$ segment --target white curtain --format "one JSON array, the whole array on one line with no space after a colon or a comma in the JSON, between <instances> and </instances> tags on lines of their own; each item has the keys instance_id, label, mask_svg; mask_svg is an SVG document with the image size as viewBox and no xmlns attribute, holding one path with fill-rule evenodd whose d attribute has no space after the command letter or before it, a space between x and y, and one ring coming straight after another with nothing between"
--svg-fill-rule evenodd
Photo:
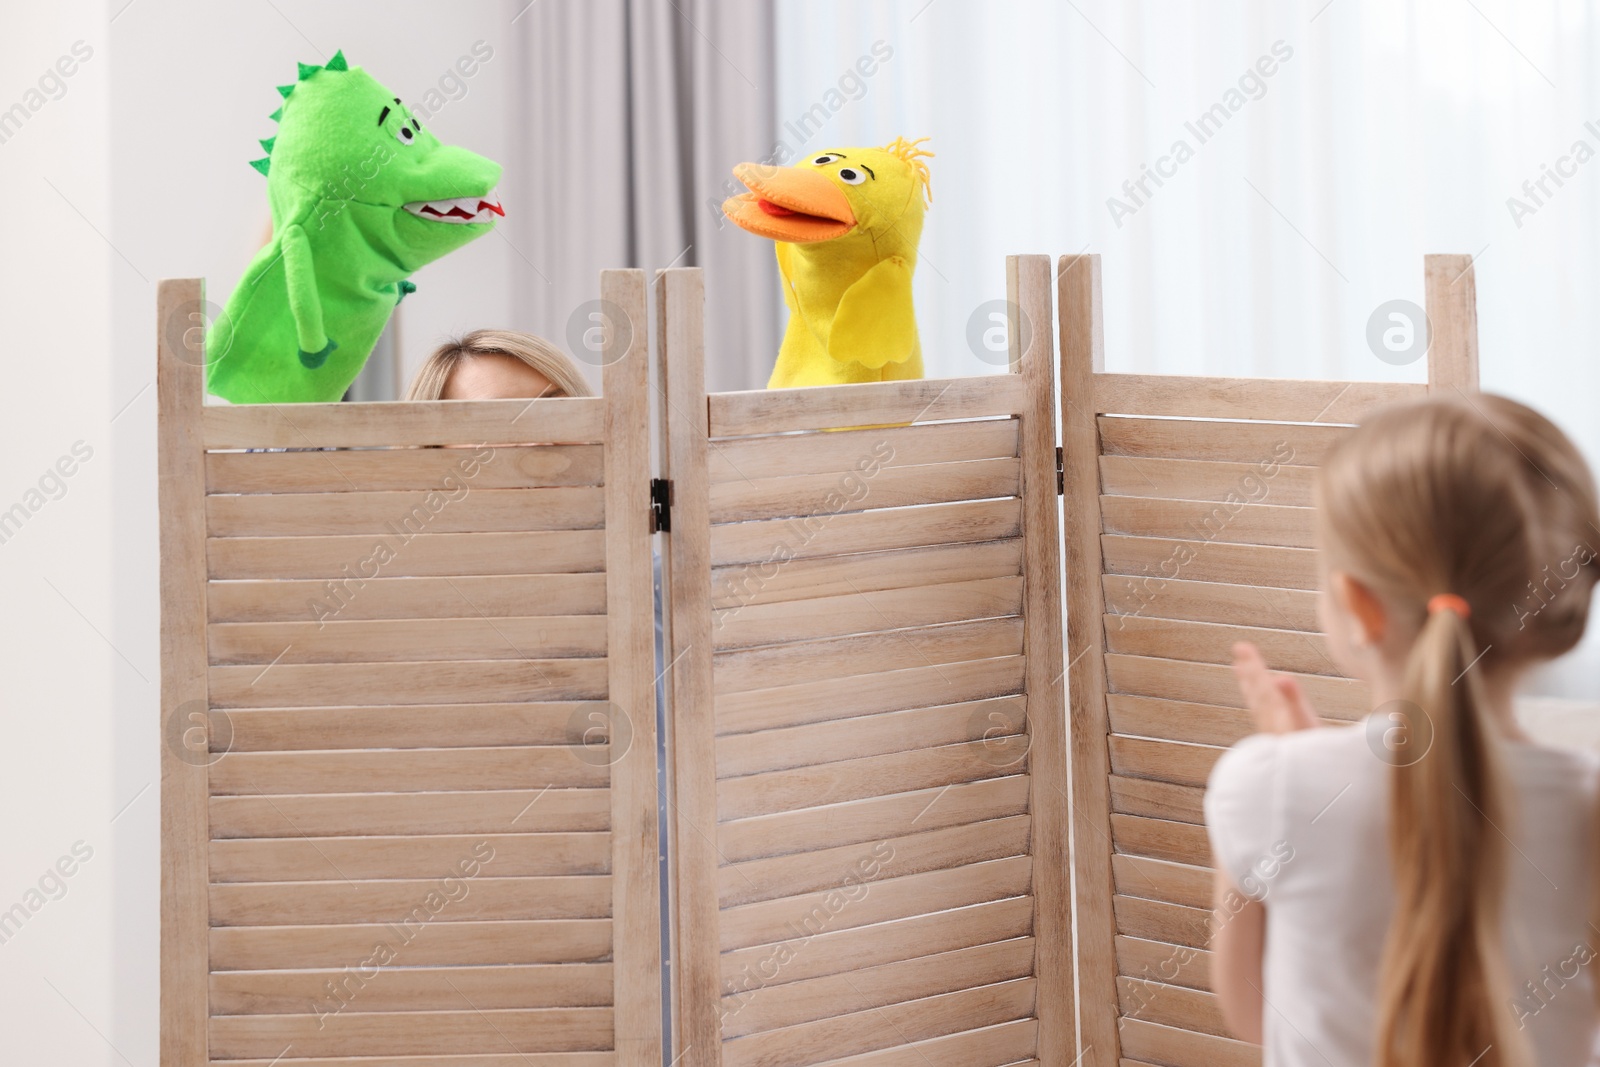
<instances>
[{"instance_id":1,"label":"white curtain","mask_svg":"<svg viewBox=\"0 0 1600 1067\"><path fill-rule=\"evenodd\" d=\"M597 296L598 271L610 267L702 266L707 272L708 385L713 389L760 388L779 337L778 295L771 249L724 223L712 197L732 166L772 140L773 43L769 3L714 4L711 0L540 0L523 9L527 0L512 0L521 66L515 114L517 158L507 164L507 196L526 208L507 218L503 237L512 244L515 324L568 346L572 315Z\"/></svg>"},{"instance_id":2,"label":"white curtain","mask_svg":"<svg viewBox=\"0 0 1600 1067\"><path fill-rule=\"evenodd\" d=\"M1365 342L1368 318L1391 298L1422 302L1421 256L1429 251L1476 254L1483 386L1534 404L1557 420L1600 464L1600 365L1593 340L1600 327L1600 157L1600 80L1593 75L1600 11L1574 0L1534 5L1501 0L1326 0L1214 4L1096 0L890 0L835 5L776 0L779 123L808 112L877 41L893 54L810 140L812 148L931 134L933 195L917 275L918 310L930 376L997 370L973 355L965 338L973 309L1004 294L1003 256L1019 252L1098 252L1103 258L1107 361L1115 371L1421 381L1425 365L1393 366L1377 358ZM1583 650L1540 679L1547 692L1593 697L1600 666L1600 625ZM1137 186L1147 164L1170 175Z\"/></svg>"}]
</instances>

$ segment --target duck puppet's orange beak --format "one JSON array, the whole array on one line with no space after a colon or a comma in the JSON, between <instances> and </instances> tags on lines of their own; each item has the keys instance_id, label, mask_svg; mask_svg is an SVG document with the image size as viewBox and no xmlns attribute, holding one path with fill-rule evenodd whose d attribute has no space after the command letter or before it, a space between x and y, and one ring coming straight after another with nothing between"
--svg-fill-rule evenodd
<instances>
[{"instance_id":1,"label":"duck puppet's orange beak","mask_svg":"<svg viewBox=\"0 0 1600 1067\"><path fill-rule=\"evenodd\" d=\"M807 168L778 167L742 162L732 172L750 191L725 200L723 209L728 218L745 230L772 240L795 243L814 243L843 236L855 227L856 219L849 201L837 184L818 171Z\"/></svg>"}]
</instances>

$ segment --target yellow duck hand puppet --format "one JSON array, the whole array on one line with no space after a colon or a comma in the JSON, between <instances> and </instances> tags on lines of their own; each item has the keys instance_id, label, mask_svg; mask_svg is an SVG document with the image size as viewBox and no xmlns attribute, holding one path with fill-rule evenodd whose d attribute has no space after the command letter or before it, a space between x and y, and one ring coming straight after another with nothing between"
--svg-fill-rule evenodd
<instances>
[{"instance_id":1,"label":"yellow duck hand puppet","mask_svg":"<svg viewBox=\"0 0 1600 1067\"><path fill-rule=\"evenodd\" d=\"M830 149L794 166L782 168L744 162L733 173L750 191L725 201L724 213L742 229L774 240L790 317L768 389L921 378L923 369L913 305L912 280L930 182L921 142L898 138L886 147Z\"/></svg>"}]
</instances>

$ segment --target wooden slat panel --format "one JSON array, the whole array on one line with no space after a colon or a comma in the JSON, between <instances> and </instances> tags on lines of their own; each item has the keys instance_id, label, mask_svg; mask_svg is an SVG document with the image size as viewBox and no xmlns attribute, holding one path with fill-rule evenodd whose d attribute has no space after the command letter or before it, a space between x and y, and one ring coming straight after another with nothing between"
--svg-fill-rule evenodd
<instances>
[{"instance_id":1,"label":"wooden slat panel","mask_svg":"<svg viewBox=\"0 0 1600 1067\"><path fill-rule=\"evenodd\" d=\"M1431 254L1424 257L1425 299L1428 333L1428 377L1430 391L1458 390L1475 392L1479 386L1479 365L1474 256L1461 254Z\"/></svg>"},{"instance_id":2,"label":"wooden slat panel","mask_svg":"<svg viewBox=\"0 0 1600 1067\"><path fill-rule=\"evenodd\" d=\"M1231 626L1109 614L1105 617L1108 651L1119 654L1155 657L1218 664L1231 664L1233 644L1240 642L1254 643L1274 669L1336 677L1343 677L1327 652L1322 635L1298 631L1269 629L1257 626Z\"/></svg>"},{"instance_id":3,"label":"wooden slat panel","mask_svg":"<svg viewBox=\"0 0 1600 1067\"><path fill-rule=\"evenodd\" d=\"M1022 733L1026 725L1026 697L1005 698L864 716L796 727L725 736L717 741L716 752L718 777L733 777L896 752L988 739L997 759L1008 738ZM1019 763L1027 748L1027 740L1019 738L1011 747Z\"/></svg>"},{"instance_id":4,"label":"wooden slat panel","mask_svg":"<svg viewBox=\"0 0 1600 1067\"><path fill-rule=\"evenodd\" d=\"M1261 1047L1230 1039L1190 1032L1137 1019L1126 1019L1121 1024L1122 1049L1131 1056L1172 1067L1261 1067Z\"/></svg>"},{"instance_id":5,"label":"wooden slat panel","mask_svg":"<svg viewBox=\"0 0 1600 1067\"><path fill-rule=\"evenodd\" d=\"M611 920L575 920L433 923L250 927L216 927L211 930L211 965L214 971L267 969L283 967L356 967L373 956L375 945L386 943L393 951L394 963L406 966L524 963L596 962L611 955Z\"/></svg>"},{"instance_id":6,"label":"wooden slat panel","mask_svg":"<svg viewBox=\"0 0 1600 1067\"><path fill-rule=\"evenodd\" d=\"M1252 715L1243 709L1118 694L1112 694L1107 697L1111 731L1120 734L1160 738L1197 744L1227 747L1256 731Z\"/></svg>"},{"instance_id":7,"label":"wooden slat panel","mask_svg":"<svg viewBox=\"0 0 1600 1067\"><path fill-rule=\"evenodd\" d=\"M753 606L722 614L715 630L718 651L772 643L809 640L860 633L1021 614L1023 584L1020 575L965 582L923 585L872 593L860 592Z\"/></svg>"},{"instance_id":8,"label":"wooden slat panel","mask_svg":"<svg viewBox=\"0 0 1600 1067\"><path fill-rule=\"evenodd\" d=\"M1199 541L1309 548L1317 544L1313 509L1249 503L1205 502L1142 497L1102 497L1102 524L1105 532L1135 536L1193 539Z\"/></svg>"},{"instance_id":9,"label":"wooden slat panel","mask_svg":"<svg viewBox=\"0 0 1600 1067\"><path fill-rule=\"evenodd\" d=\"M404 536L419 534L595 529L604 523L604 491L596 486L528 489L482 489L468 483L453 490L414 491L212 495L206 499L208 531L212 537L254 536L258 537L369 534Z\"/></svg>"},{"instance_id":10,"label":"wooden slat panel","mask_svg":"<svg viewBox=\"0 0 1600 1067\"><path fill-rule=\"evenodd\" d=\"M1015 744L1013 750L984 741L969 741L931 749L919 749L758 774L727 779L717 783L717 812L727 819L742 819L887 795L1014 774L1026 770L1026 748Z\"/></svg>"},{"instance_id":11,"label":"wooden slat panel","mask_svg":"<svg viewBox=\"0 0 1600 1067\"><path fill-rule=\"evenodd\" d=\"M951 664L918 666L848 678L832 678L773 689L726 695L716 699L719 734L749 731L932 705L948 704L1015 694L1021 691L1024 656L1013 656Z\"/></svg>"},{"instance_id":12,"label":"wooden slat panel","mask_svg":"<svg viewBox=\"0 0 1600 1067\"><path fill-rule=\"evenodd\" d=\"M1121 977L1118 981L1120 1007L1125 1017L1223 1037L1230 1036L1216 997L1210 993L1160 983Z\"/></svg>"},{"instance_id":13,"label":"wooden slat panel","mask_svg":"<svg viewBox=\"0 0 1600 1067\"><path fill-rule=\"evenodd\" d=\"M712 564L718 567L744 563L781 564L786 560L957 543L981 542L1016 537L1020 532L1020 502L1014 498L1000 500L931 505L912 508L815 516L808 519L787 519L731 524L711 528Z\"/></svg>"},{"instance_id":14,"label":"wooden slat panel","mask_svg":"<svg viewBox=\"0 0 1600 1067\"><path fill-rule=\"evenodd\" d=\"M1094 408L1099 412L1138 415L1324 423L1355 423L1383 405L1422 398L1427 389L1421 384L1237 378L1101 373L1094 375Z\"/></svg>"},{"instance_id":15,"label":"wooden slat panel","mask_svg":"<svg viewBox=\"0 0 1600 1067\"><path fill-rule=\"evenodd\" d=\"M211 766L211 790L214 795L253 794L331 794L483 789L525 789L607 786L611 777L603 748L580 745L549 746L278 753L231 753Z\"/></svg>"},{"instance_id":16,"label":"wooden slat panel","mask_svg":"<svg viewBox=\"0 0 1600 1067\"><path fill-rule=\"evenodd\" d=\"M678 783L692 782L678 815L681 1047L692 1067L892 1064L906 1048L938 1054L911 1017L886 1030L882 1015L918 1009L919 992L753 1025L736 1033L716 1026L715 1010L731 1018L755 987L826 979L838 998L856 971L1047 931L1030 970L1002 980L1029 983L1024 1055L1065 1062L1073 1057L1070 929L1065 899L1065 773L1033 780L1023 738L1039 741L1051 759L1067 751L1062 711L1048 707L1060 686L1059 603L1052 608L1056 476L1048 331L1021 329L1012 361L1024 374L979 381L892 383L700 400L697 333L686 360L664 362L673 391L668 446L692 457L686 486L669 454L677 502L702 515L710 534L714 644L699 639L702 588L681 588L686 611L674 612L670 656L702 660L675 689ZM1008 260L1008 283L1029 321L1049 321L1048 262L1036 256ZM945 447L973 442L1005 453L950 460L913 451L909 420L1004 417L1007 429L938 427L917 437ZM677 508L671 565L698 566L689 544L703 528ZM708 823L718 825L717 912L702 903ZM706 982L706 933L732 922L719 966L721 982ZM994 413L948 407L959 391L1007 398ZM942 1027L1000 1028L941 1006ZM1021 706L1041 698L1038 722L1006 714L1002 704ZM976 991L945 985L919 997L975 997ZM720 779L707 799L707 755L721 759ZM847 886L877 882L863 898L840 901ZM918 407L897 413L883 399L918 397ZM775 465L756 476L738 466L740 457ZM670 273L665 276L667 322L677 313ZM807 468L812 453L848 466ZM742 433L760 436L757 443L720 440ZM1024 546L1032 583L1020 581ZM709 425L693 434L703 404ZM1026 507L1029 542L1019 545ZM717 986L720 1005L703 1003Z\"/></svg>"},{"instance_id":17,"label":"wooden slat panel","mask_svg":"<svg viewBox=\"0 0 1600 1067\"><path fill-rule=\"evenodd\" d=\"M536 400L283 404L219 406L204 408L201 423L206 450L261 448L356 448L388 446L600 443L603 439L605 401L600 398L552 398Z\"/></svg>"},{"instance_id":18,"label":"wooden slat panel","mask_svg":"<svg viewBox=\"0 0 1600 1067\"><path fill-rule=\"evenodd\" d=\"M600 658L568 659L489 660L378 664L279 664L275 666L222 666L209 669L213 706L255 708L294 706L336 706L370 704L435 704L468 694L490 703L527 701L601 700L607 696L607 660Z\"/></svg>"},{"instance_id":19,"label":"wooden slat panel","mask_svg":"<svg viewBox=\"0 0 1600 1067\"><path fill-rule=\"evenodd\" d=\"M578 738L573 723L588 720L593 712L604 711L604 702L530 703L501 704L261 709L238 709L212 712L213 746L231 752L385 748L431 748L567 744Z\"/></svg>"},{"instance_id":20,"label":"wooden slat panel","mask_svg":"<svg viewBox=\"0 0 1600 1067\"><path fill-rule=\"evenodd\" d=\"M359 975L323 970L223 971L210 975L211 1008L216 1015L301 1014L312 1004L330 1010L342 1003L327 992L330 981L347 998L352 1012L388 1012L604 1006L612 1004L612 966L606 963L548 964L411 968L400 966L383 971L381 980L363 980Z\"/></svg>"},{"instance_id":21,"label":"wooden slat panel","mask_svg":"<svg viewBox=\"0 0 1600 1067\"><path fill-rule=\"evenodd\" d=\"M1125 1067L1256 1067L1261 1049L1231 1039L1210 985L1210 855L1203 820L1203 784L1220 752L1253 729L1229 665L1237 641L1257 643L1272 666L1293 672L1313 705L1336 722L1360 719L1371 708L1367 688L1338 674L1319 631L1314 503L1317 469L1350 426L1382 405L1419 399L1438 388L1471 389L1476 385L1476 334L1468 257L1427 257L1429 315L1447 323L1430 349L1429 384L1268 381L1105 374L1102 367L1097 262L1090 256L1062 260L1063 418L1069 535L1069 574L1091 574L1095 589L1076 589L1068 619L1093 614L1092 631L1072 646L1074 714L1089 720L1074 738L1075 797L1079 815L1097 833L1078 832L1079 928L1088 931L1079 971L1082 1000L1109 1009L1083 1013L1085 1042ZM1103 861L1107 842L1115 844L1111 862L1117 937L1107 939ZM1103 969L1106 940L1114 942L1120 979L1108 982ZM1108 789L1111 814L1100 805Z\"/></svg>"},{"instance_id":22,"label":"wooden slat panel","mask_svg":"<svg viewBox=\"0 0 1600 1067\"><path fill-rule=\"evenodd\" d=\"M800 931L811 933L842 930L1027 895L1034 867L1031 857L1022 855L878 880L875 890L860 889L854 884L732 907L722 912L722 951L782 942Z\"/></svg>"},{"instance_id":23,"label":"wooden slat panel","mask_svg":"<svg viewBox=\"0 0 1600 1067\"><path fill-rule=\"evenodd\" d=\"M398 620L255 623L213 623L206 630L212 664L331 663L400 661L512 659L601 656L606 652L606 619L602 616L567 616Z\"/></svg>"},{"instance_id":24,"label":"wooden slat panel","mask_svg":"<svg viewBox=\"0 0 1600 1067\"><path fill-rule=\"evenodd\" d=\"M718 811L726 819L740 819L878 796L1019 773L1025 769L1026 755L1021 746L992 745L983 740L925 749L919 749L721 780L717 786Z\"/></svg>"},{"instance_id":25,"label":"wooden slat panel","mask_svg":"<svg viewBox=\"0 0 1600 1067\"><path fill-rule=\"evenodd\" d=\"M1060 399L1067 645L1073 820L1073 871L1081 1045L1092 1052L1098 1065L1118 1061L1119 1036L1114 1013L1108 1010L1115 980L1115 960L1106 934L1113 929L1111 843L1106 825L1112 808L1107 777L1106 706L1101 544L1097 458L1102 450L1093 407L1094 375L1105 367L1100 262L1097 255L1062 256L1057 271L1061 371Z\"/></svg>"},{"instance_id":26,"label":"wooden slat panel","mask_svg":"<svg viewBox=\"0 0 1600 1067\"><path fill-rule=\"evenodd\" d=\"M933 379L714 394L710 398L710 435L718 438L810 430L1006 416L1020 413L1024 392L1021 380L998 375L979 378Z\"/></svg>"},{"instance_id":27,"label":"wooden slat panel","mask_svg":"<svg viewBox=\"0 0 1600 1067\"><path fill-rule=\"evenodd\" d=\"M730 994L763 989L779 989L786 983L1026 936L1032 933L1032 900L1028 897L1016 897L928 915L921 915L864 927L824 932L799 939L721 953L722 992ZM773 977L771 960L788 959Z\"/></svg>"},{"instance_id":28,"label":"wooden slat panel","mask_svg":"<svg viewBox=\"0 0 1600 1067\"><path fill-rule=\"evenodd\" d=\"M1113 899L1119 932L1131 936L1197 948L1208 948L1211 939L1210 922L1210 910L1185 907L1153 900L1119 895Z\"/></svg>"},{"instance_id":29,"label":"wooden slat panel","mask_svg":"<svg viewBox=\"0 0 1600 1067\"><path fill-rule=\"evenodd\" d=\"M1013 538L999 541L948 545L812 559L795 559L777 566L776 561L733 565L716 569L712 576L712 594L717 629L725 628L745 610L759 618L761 607L819 597L874 593L879 591L1021 575L1021 540Z\"/></svg>"},{"instance_id":30,"label":"wooden slat panel","mask_svg":"<svg viewBox=\"0 0 1600 1067\"><path fill-rule=\"evenodd\" d=\"M563 876L610 873L610 834L600 833L526 833L518 834L455 836L401 836L358 838L344 837L216 840L210 843L210 871L212 882L311 881L441 877L452 871L470 870L474 860L494 877Z\"/></svg>"},{"instance_id":31,"label":"wooden slat panel","mask_svg":"<svg viewBox=\"0 0 1600 1067\"><path fill-rule=\"evenodd\" d=\"M1213 873L1207 869L1143 857L1117 855L1112 858L1116 889L1119 895L1148 898L1204 910L1212 907Z\"/></svg>"},{"instance_id":32,"label":"wooden slat panel","mask_svg":"<svg viewBox=\"0 0 1600 1067\"><path fill-rule=\"evenodd\" d=\"M1064 488L1056 446L1054 352L1049 326L1052 320L1051 263L1045 256L1014 256L1007 259L1007 304L1017 309L1007 329L1012 369L1026 384L1021 446L1023 469L1027 589L1025 595L1027 678L1030 740L1035 748L1030 764L1030 813L1033 829L1030 850L1035 859L1035 934L1038 940L1039 1058L1044 1063L1071 1062L1080 1052L1075 1004L1075 953L1068 840L1071 831L1065 667L1058 490Z\"/></svg>"},{"instance_id":33,"label":"wooden slat panel","mask_svg":"<svg viewBox=\"0 0 1600 1067\"><path fill-rule=\"evenodd\" d=\"M992 985L931 996L923 999L884 1006L724 1042L722 1057L725 1067L795 1067L881 1049L1032 1016L1035 1006L1036 980L1030 976Z\"/></svg>"},{"instance_id":34,"label":"wooden slat panel","mask_svg":"<svg viewBox=\"0 0 1600 1067\"><path fill-rule=\"evenodd\" d=\"M547 573L570 573L602 570L604 562L603 531L573 531L418 534L407 541L393 535L353 535L283 538L208 538L206 547L211 579L316 578L383 577L525 574L534 566Z\"/></svg>"},{"instance_id":35,"label":"wooden slat panel","mask_svg":"<svg viewBox=\"0 0 1600 1067\"><path fill-rule=\"evenodd\" d=\"M1119 973L1143 980L1155 981L1209 991L1211 987L1210 973L1211 955L1209 951L1118 935L1115 939Z\"/></svg>"},{"instance_id":36,"label":"wooden slat panel","mask_svg":"<svg viewBox=\"0 0 1600 1067\"><path fill-rule=\"evenodd\" d=\"M160 713L163 723L180 722L209 707L204 637L206 585L203 458L199 438L203 409L205 352L201 330L173 330L173 323L198 322L206 301L202 279L164 279L158 283L156 376L159 477L157 481L160 561ZM205 775L188 757L192 754L169 740L160 750L160 824L159 1057L162 1064L200 1065L207 1059L206 943L208 924L204 848L208 838Z\"/></svg>"},{"instance_id":37,"label":"wooden slat panel","mask_svg":"<svg viewBox=\"0 0 1600 1067\"><path fill-rule=\"evenodd\" d=\"M1102 492L1109 495L1216 501L1234 500L1289 506L1312 506L1316 467L1266 462L1227 462L1106 455L1098 458Z\"/></svg>"},{"instance_id":38,"label":"wooden slat panel","mask_svg":"<svg viewBox=\"0 0 1600 1067\"><path fill-rule=\"evenodd\" d=\"M602 875L568 877L504 878L491 877L353 882L214 883L209 887L213 926L263 926L400 922L414 916L420 921L510 920L608 918L611 914L611 877Z\"/></svg>"},{"instance_id":39,"label":"wooden slat panel","mask_svg":"<svg viewBox=\"0 0 1600 1067\"><path fill-rule=\"evenodd\" d=\"M468 451L427 448L324 450L308 452L214 452L206 455L206 488L209 493L302 493L403 491L448 488L469 481L474 489L600 485L603 480L601 445L549 445L545 446L499 446Z\"/></svg>"},{"instance_id":40,"label":"wooden slat panel","mask_svg":"<svg viewBox=\"0 0 1600 1067\"><path fill-rule=\"evenodd\" d=\"M402 834L452 834L498 832L598 831L610 828L610 799L605 789L553 789L542 787L530 790L388 793L364 795L310 795L218 796L210 799L212 837L383 836Z\"/></svg>"},{"instance_id":41,"label":"wooden slat panel","mask_svg":"<svg viewBox=\"0 0 1600 1067\"><path fill-rule=\"evenodd\" d=\"M712 442L708 458L709 478L712 483L739 482L792 475L860 471L864 459L880 461L883 467L951 463L1017 456L1018 424L1014 419L995 419L975 422L900 426L824 433L813 432L730 439Z\"/></svg>"},{"instance_id":42,"label":"wooden slat panel","mask_svg":"<svg viewBox=\"0 0 1600 1067\"><path fill-rule=\"evenodd\" d=\"M476 1010L419 1014L343 1012L324 1019L316 1015L225 1016L211 1020L211 1054L214 1059L281 1056L287 1047L306 1056L337 1056L394 1057L472 1053L535 1052L609 1049L613 1027L612 1008L565 1008L497 1011L492 1028L485 1025L485 1016Z\"/></svg>"},{"instance_id":43,"label":"wooden slat panel","mask_svg":"<svg viewBox=\"0 0 1600 1067\"><path fill-rule=\"evenodd\" d=\"M658 765L652 524L646 503L652 472L649 426L656 399L649 385L648 307L642 270L602 272L603 302L622 311L632 328L605 330L603 385L606 401L606 537L611 713L603 719L605 732L617 736L627 723L628 744L618 739L606 752L611 777L614 946L616 1021L610 1045L618 1051L620 1067L660 1067L667 1038L663 1033L661 843L658 830L660 797Z\"/></svg>"},{"instance_id":44,"label":"wooden slat panel","mask_svg":"<svg viewBox=\"0 0 1600 1067\"><path fill-rule=\"evenodd\" d=\"M1102 579L1107 611L1118 615L1164 618L1237 625L1268 625L1276 628L1318 633L1321 628L1316 616L1317 592L1157 577L1107 574Z\"/></svg>"},{"instance_id":45,"label":"wooden slat panel","mask_svg":"<svg viewBox=\"0 0 1600 1067\"><path fill-rule=\"evenodd\" d=\"M883 667L903 662L932 665L1019 655L1022 651L1023 627L1020 616L897 630L719 653L715 658L715 691L719 695L777 688L820 677L844 677L882 672Z\"/></svg>"},{"instance_id":46,"label":"wooden slat panel","mask_svg":"<svg viewBox=\"0 0 1600 1067\"><path fill-rule=\"evenodd\" d=\"M781 997L750 996L741 1000L737 993L723 999L728 1012L723 1021L723 1035L733 1038L934 995L1027 976L1033 973L1035 938L1018 939L944 953L786 985Z\"/></svg>"},{"instance_id":47,"label":"wooden slat panel","mask_svg":"<svg viewBox=\"0 0 1600 1067\"><path fill-rule=\"evenodd\" d=\"M1211 867L1208 837L1204 828L1200 825L1119 814L1113 814L1111 818L1112 838L1118 852L1147 856L1195 866Z\"/></svg>"},{"instance_id":48,"label":"wooden slat panel","mask_svg":"<svg viewBox=\"0 0 1600 1067\"><path fill-rule=\"evenodd\" d=\"M907 875L1024 854L1028 849L1029 816L1020 815L1009 818L912 834L867 846L858 844L756 860L726 866L719 871L719 904L724 908L885 877ZM862 873L863 868L880 872L872 879Z\"/></svg>"},{"instance_id":49,"label":"wooden slat panel","mask_svg":"<svg viewBox=\"0 0 1600 1067\"><path fill-rule=\"evenodd\" d=\"M1108 654L1106 661L1109 683L1115 692L1235 707L1243 707L1243 699L1230 667L1159 658ZM1371 709L1367 688L1357 680L1296 673L1296 678L1313 706L1326 718L1354 721L1364 717Z\"/></svg>"},{"instance_id":50,"label":"wooden slat panel","mask_svg":"<svg viewBox=\"0 0 1600 1067\"><path fill-rule=\"evenodd\" d=\"M685 1050L686 1067L719 1067L721 983L716 879L718 854L710 829L717 824L714 754L717 712L713 690L711 613L706 602L712 586L707 456L710 451L703 328L704 280L698 271L674 267L657 274L658 376L663 394L661 453L665 472L673 487L672 527L662 553L662 586L667 606L664 629L672 734L669 786L676 798L668 822L668 850L676 859L672 867L673 1001L676 1013L672 1046Z\"/></svg>"},{"instance_id":51,"label":"wooden slat panel","mask_svg":"<svg viewBox=\"0 0 1600 1067\"><path fill-rule=\"evenodd\" d=\"M1320 582L1316 552L1310 549L1194 541L1108 534L1100 538L1106 573L1147 576L1157 579L1181 576L1186 580L1309 590L1315 590Z\"/></svg>"},{"instance_id":52,"label":"wooden slat panel","mask_svg":"<svg viewBox=\"0 0 1600 1067\"><path fill-rule=\"evenodd\" d=\"M1033 1058L1037 1046L1039 1025L1034 1019L1013 1022L931 1039L889 1049L829 1061L829 1067L1000 1067L1007 1064L1016 1067L1039 1067L1039 1062Z\"/></svg>"},{"instance_id":53,"label":"wooden slat panel","mask_svg":"<svg viewBox=\"0 0 1600 1067\"><path fill-rule=\"evenodd\" d=\"M204 670L212 762L187 773L209 797L198 824L214 821L191 857L208 894L181 911L212 920L198 951L200 1025L172 1061L360 1065L402 1060L413 1067L647 1067L661 1060L661 1002L654 718L651 711L650 554L642 492L648 477L648 385L641 274L606 274L602 290L637 323L626 352L608 352L604 399L232 408L200 412L181 432L216 492L192 494L211 521L187 558L201 568L195 605L214 624L188 645L216 661ZM604 700L633 711L635 745L576 744L572 727ZM202 448L292 448L291 452L203 454ZM574 446L505 447L498 441L581 442ZM329 996L348 980L362 985L352 1000ZM393 955L366 963L388 941Z\"/></svg>"},{"instance_id":54,"label":"wooden slat panel","mask_svg":"<svg viewBox=\"0 0 1600 1067\"><path fill-rule=\"evenodd\" d=\"M1203 825L1203 789L1150 780L1111 776L1109 783L1113 811L1117 813Z\"/></svg>"},{"instance_id":55,"label":"wooden slat panel","mask_svg":"<svg viewBox=\"0 0 1600 1067\"><path fill-rule=\"evenodd\" d=\"M1324 461L1330 448L1349 431L1345 426L1238 421L1201 421L1103 416L1096 419L1101 452L1106 455L1185 459L1255 464L1272 463L1318 466Z\"/></svg>"},{"instance_id":56,"label":"wooden slat panel","mask_svg":"<svg viewBox=\"0 0 1600 1067\"><path fill-rule=\"evenodd\" d=\"M604 614L606 603L604 573L519 575L416 577L322 580L211 581L207 589L212 622L288 622L329 619L346 620Z\"/></svg>"},{"instance_id":57,"label":"wooden slat panel","mask_svg":"<svg viewBox=\"0 0 1600 1067\"><path fill-rule=\"evenodd\" d=\"M722 823L717 830L718 857L727 863L889 838L916 829L925 830L1021 814L1028 810L1028 786L1026 778L1016 775L950 785Z\"/></svg>"},{"instance_id":58,"label":"wooden slat panel","mask_svg":"<svg viewBox=\"0 0 1600 1067\"><path fill-rule=\"evenodd\" d=\"M795 516L832 515L876 509L1014 496L1020 493L1020 468L1016 459L994 459L957 463L875 468L860 472L809 474L719 483L711 487L711 517L714 524Z\"/></svg>"},{"instance_id":59,"label":"wooden slat panel","mask_svg":"<svg viewBox=\"0 0 1600 1067\"><path fill-rule=\"evenodd\" d=\"M1150 779L1197 787L1204 786L1215 763L1225 750L1217 747L1113 735L1110 739L1111 768L1114 774Z\"/></svg>"}]
</instances>

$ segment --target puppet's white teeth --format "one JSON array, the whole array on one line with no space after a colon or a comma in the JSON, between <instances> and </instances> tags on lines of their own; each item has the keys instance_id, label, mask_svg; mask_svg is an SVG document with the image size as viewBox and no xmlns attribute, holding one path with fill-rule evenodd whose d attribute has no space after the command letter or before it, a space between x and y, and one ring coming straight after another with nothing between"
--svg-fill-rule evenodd
<instances>
[{"instance_id":1,"label":"puppet's white teeth","mask_svg":"<svg viewBox=\"0 0 1600 1067\"><path fill-rule=\"evenodd\" d=\"M492 204L496 208L500 207L497 192L492 190L482 196L442 200L410 202L403 205L408 212L432 221L460 224L489 222L496 214L503 214L484 205Z\"/></svg>"}]
</instances>

